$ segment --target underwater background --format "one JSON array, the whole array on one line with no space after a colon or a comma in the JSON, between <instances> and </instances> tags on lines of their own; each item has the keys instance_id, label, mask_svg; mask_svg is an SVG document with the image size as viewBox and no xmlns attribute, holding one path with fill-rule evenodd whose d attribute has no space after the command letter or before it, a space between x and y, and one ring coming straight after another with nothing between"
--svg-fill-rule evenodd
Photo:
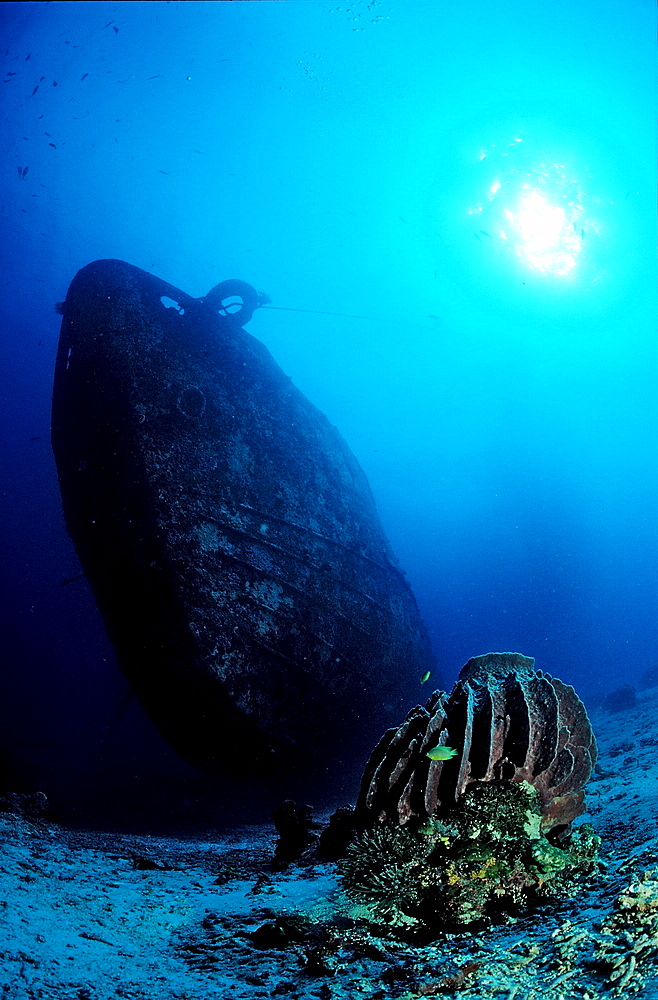
<instances>
[{"instance_id":1,"label":"underwater background","mask_svg":"<svg viewBox=\"0 0 658 1000\"><path fill-rule=\"evenodd\" d=\"M198 297L225 278L241 278L272 296L272 307L258 310L248 327L304 393L336 425L367 474L386 532L414 590L437 656L436 678L417 692L423 702L434 685L449 689L466 659L491 650L515 650L536 658L536 666L573 685L588 704L658 668L656 610L657 373L655 259L655 13L651 0L592 2L362 2L3 3L1 356L3 617L0 749L4 786L47 792L65 816L109 789L129 806L158 795L159 783L190 776L130 695L85 579L65 530L49 432L52 380L60 321L54 310L77 270L96 258L119 257Z\"/></svg>"}]
</instances>

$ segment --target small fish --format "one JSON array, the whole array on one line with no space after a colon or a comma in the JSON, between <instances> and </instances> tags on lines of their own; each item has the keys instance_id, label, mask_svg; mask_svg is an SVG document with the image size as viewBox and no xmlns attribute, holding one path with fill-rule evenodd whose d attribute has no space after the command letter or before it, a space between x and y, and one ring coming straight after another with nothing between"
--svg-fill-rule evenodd
<instances>
[{"instance_id":1,"label":"small fish","mask_svg":"<svg viewBox=\"0 0 658 1000\"><path fill-rule=\"evenodd\" d=\"M29 96L34 96L39 89L39 85L37 84L34 89L31 95Z\"/></svg>"},{"instance_id":2,"label":"small fish","mask_svg":"<svg viewBox=\"0 0 658 1000\"><path fill-rule=\"evenodd\" d=\"M89 74L86 71L81 78L81 82L88 77Z\"/></svg>"},{"instance_id":3,"label":"small fish","mask_svg":"<svg viewBox=\"0 0 658 1000\"><path fill-rule=\"evenodd\" d=\"M56 87L58 86L58 84L56 80L53 80L53 86Z\"/></svg>"},{"instance_id":4,"label":"small fish","mask_svg":"<svg viewBox=\"0 0 658 1000\"><path fill-rule=\"evenodd\" d=\"M115 34L118 34L119 32L119 28L115 26L113 26L113 30Z\"/></svg>"},{"instance_id":5,"label":"small fish","mask_svg":"<svg viewBox=\"0 0 658 1000\"><path fill-rule=\"evenodd\" d=\"M25 166L22 171L21 177L23 178L24 180L28 172L29 167L27 166Z\"/></svg>"},{"instance_id":6,"label":"small fish","mask_svg":"<svg viewBox=\"0 0 658 1000\"><path fill-rule=\"evenodd\" d=\"M445 761L457 756L457 750L446 746L438 746L426 753L426 755L430 760L437 761Z\"/></svg>"},{"instance_id":7,"label":"small fish","mask_svg":"<svg viewBox=\"0 0 658 1000\"><path fill-rule=\"evenodd\" d=\"M148 78L147 78L149 81L152 80L159 78L160 78L160 75L155 75Z\"/></svg>"},{"instance_id":8,"label":"small fish","mask_svg":"<svg viewBox=\"0 0 658 1000\"><path fill-rule=\"evenodd\" d=\"M47 144L51 147L55 149L57 148L56 144L52 143Z\"/></svg>"},{"instance_id":9,"label":"small fish","mask_svg":"<svg viewBox=\"0 0 658 1000\"><path fill-rule=\"evenodd\" d=\"M421 677L420 682L421 684L425 684L429 679L431 675L431 671L427 670Z\"/></svg>"},{"instance_id":10,"label":"small fish","mask_svg":"<svg viewBox=\"0 0 658 1000\"><path fill-rule=\"evenodd\" d=\"M167 175L168 177L168 172L163 170L160 170L159 172L164 175Z\"/></svg>"},{"instance_id":11,"label":"small fish","mask_svg":"<svg viewBox=\"0 0 658 1000\"><path fill-rule=\"evenodd\" d=\"M17 75L16 73L11 71L7 71L6 75L10 77L16 76ZM627 196L628 198L628 195Z\"/></svg>"},{"instance_id":12,"label":"small fish","mask_svg":"<svg viewBox=\"0 0 658 1000\"><path fill-rule=\"evenodd\" d=\"M491 239L492 238L493 238L489 233L483 230L479 230L481 234L486 236Z\"/></svg>"}]
</instances>

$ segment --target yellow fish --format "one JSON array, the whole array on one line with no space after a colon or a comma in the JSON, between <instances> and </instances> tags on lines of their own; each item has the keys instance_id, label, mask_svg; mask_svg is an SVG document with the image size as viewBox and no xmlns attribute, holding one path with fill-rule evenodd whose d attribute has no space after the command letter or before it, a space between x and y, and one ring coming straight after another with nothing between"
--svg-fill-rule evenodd
<instances>
[{"instance_id":1,"label":"yellow fish","mask_svg":"<svg viewBox=\"0 0 658 1000\"><path fill-rule=\"evenodd\" d=\"M420 682L422 684L426 683L429 679L431 674L431 671L427 670L421 677Z\"/></svg>"},{"instance_id":2,"label":"yellow fish","mask_svg":"<svg viewBox=\"0 0 658 1000\"><path fill-rule=\"evenodd\" d=\"M458 751L452 748L445 746L438 746L426 753L426 756L433 761L445 761L457 756Z\"/></svg>"}]
</instances>

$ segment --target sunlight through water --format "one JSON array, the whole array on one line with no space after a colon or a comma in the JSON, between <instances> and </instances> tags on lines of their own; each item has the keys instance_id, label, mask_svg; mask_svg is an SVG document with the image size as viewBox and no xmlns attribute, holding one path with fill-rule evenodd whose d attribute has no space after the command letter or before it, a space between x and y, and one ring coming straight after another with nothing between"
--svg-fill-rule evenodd
<instances>
[{"instance_id":1,"label":"sunlight through water","mask_svg":"<svg viewBox=\"0 0 658 1000\"><path fill-rule=\"evenodd\" d=\"M538 274L562 279L576 277L584 253L586 232L591 236L599 231L596 221L587 211L585 194L580 180L567 165L542 155L534 156L523 145L523 137L514 137L511 141L480 150L479 161L490 167L484 197L468 207L468 215L480 226L473 234L482 242L482 236L494 242L497 251L512 255L522 265Z\"/></svg>"}]
</instances>

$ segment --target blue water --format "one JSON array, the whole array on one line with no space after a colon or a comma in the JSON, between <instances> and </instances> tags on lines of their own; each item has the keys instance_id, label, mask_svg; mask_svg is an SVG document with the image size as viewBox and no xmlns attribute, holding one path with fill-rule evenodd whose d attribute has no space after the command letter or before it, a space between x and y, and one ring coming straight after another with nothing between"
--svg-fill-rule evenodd
<instances>
[{"instance_id":1,"label":"blue water","mask_svg":"<svg viewBox=\"0 0 658 1000\"><path fill-rule=\"evenodd\" d=\"M592 700L658 666L656 611L658 550L655 235L655 31L651 0L554 0L358 2L3 3L1 368L3 612L0 748L10 784L31 788L95 785L103 768L137 777L179 768L131 700L85 580L60 585L81 571L64 527L49 437L49 411L59 320L53 309L78 269L96 258L120 257L199 297L227 277L241 277L273 297L248 325L294 381L340 430L368 475L385 528L414 589L432 637L442 684L448 687L467 658L496 649L521 651Z\"/></svg>"}]
</instances>

